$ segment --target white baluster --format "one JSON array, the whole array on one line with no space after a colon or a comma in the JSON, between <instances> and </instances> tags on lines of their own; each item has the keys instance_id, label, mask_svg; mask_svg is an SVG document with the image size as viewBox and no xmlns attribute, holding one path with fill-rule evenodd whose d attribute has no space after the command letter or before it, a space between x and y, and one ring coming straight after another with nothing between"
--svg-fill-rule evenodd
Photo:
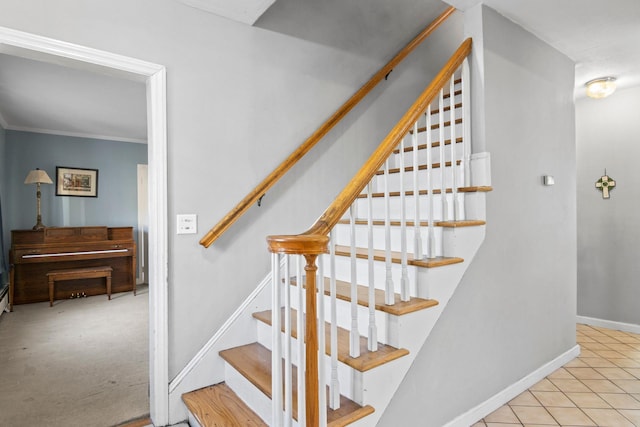
<instances>
[{"instance_id":1,"label":"white baluster","mask_svg":"<svg viewBox=\"0 0 640 427\"><path fill-rule=\"evenodd\" d=\"M467 187L471 186L470 160L471 152L471 84L470 86L471 80L468 58L465 58L462 65L462 82L461 86L462 94L462 98L463 142L463 160L464 186Z\"/></svg>"},{"instance_id":2,"label":"white baluster","mask_svg":"<svg viewBox=\"0 0 640 427\"><path fill-rule=\"evenodd\" d=\"M388 183L389 170L388 159L384 163L384 189L385 211L385 269L386 273L385 286L385 305L394 305L395 301L394 288L392 276L391 239L390 234L391 230L390 217L390 201ZM400 159L404 156L403 152L400 153Z\"/></svg>"},{"instance_id":3,"label":"white baluster","mask_svg":"<svg viewBox=\"0 0 640 427\"><path fill-rule=\"evenodd\" d=\"M444 173L446 160L445 143L444 118L445 117L444 110L444 91L442 88L439 94L439 111L438 115L439 119L439 152L440 158L441 192L442 216L442 220L445 221L449 218L448 200L446 193L446 174Z\"/></svg>"},{"instance_id":4,"label":"white baluster","mask_svg":"<svg viewBox=\"0 0 640 427\"><path fill-rule=\"evenodd\" d=\"M272 425L283 426L282 375L282 364L281 321L280 309L281 293L280 264L280 255L273 253L272 258L272 359Z\"/></svg>"},{"instance_id":5,"label":"white baluster","mask_svg":"<svg viewBox=\"0 0 640 427\"><path fill-rule=\"evenodd\" d=\"M340 391L338 375L338 364L337 355L338 351L337 332L337 293L335 259L335 232L332 228L330 235L330 267L331 321L330 329L331 329L330 341L331 351L331 373L330 396L330 408L335 410L340 408ZM301 423L299 425L305 425Z\"/></svg>"},{"instance_id":6,"label":"white baluster","mask_svg":"<svg viewBox=\"0 0 640 427\"><path fill-rule=\"evenodd\" d=\"M356 252L355 217L355 211L353 205L350 208L350 235L351 239L350 243L351 247L351 283L350 287L351 301L351 319L350 342L350 356L355 358L360 356L360 339L358 327L357 304L357 269L356 263L357 259Z\"/></svg>"},{"instance_id":7,"label":"white baluster","mask_svg":"<svg viewBox=\"0 0 640 427\"><path fill-rule=\"evenodd\" d=\"M427 236L427 256L430 258L435 258L435 242L434 211L434 196L433 173L433 154L431 126L432 125L431 114L431 108L429 104L426 113L426 129L428 130L426 135L427 139L426 145L427 155L427 178L426 183L428 195L428 208L427 219L428 223Z\"/></svg>"},{"instance_id":8,"label":"white baluster","mask_svg":"<svg viewBox=\"0 0 640 427\"><path fill-rule=\"evenodd\" d=\"M367 186L367 196L368 216L367 220L368 236L368 297L369 305L368 309L369 315L368 344L368 349L371 351L377 351L377 328L375 316L375 291L374 268L373 228L373 214L372 191L372 181Z\"/></svg>"},{"instance_id":9,"label":"white baluster","mask_svg":"<svg viewBox=\"0 0 640 427\"><path fill-rule=\"evenodd\" d=\"M324 257L318 257L317 286L317 301L318 325L317 329L318 333L318 383L319 409L319 426L327 426L327 415L326 408L327 404L325 367L324 358L326 351L326 339L325 322L324 318L325 314L325 300L324 261Z\"/></svg>"},{"instance_id":10,"label":"white baluster","mask_svg":"<svg viewBox=\"0 0 640 427\"><path fill-rule=\"evenodd\" d=\"M418 142L418 122L415 122L413 129L412 139L413 179L414 203L414 259L424 259L425 255L423 254L422 243L422 237L420 219L420 206L419 199L420 195L419 180Z\"/></svg>"},{"instance_id":11,"label":"white baluster","mask_svg":"<svg viewBox=\"0 0 640 427\"><path fill-rule=\"evenodd\" d=\"M451 131L450 136L451 142L450 146L451 160L451 170L452 182L451 180L453 203L453 220L458 220L460 208L458 199L457 178L457 171L456 138L456 127L455 123L456 119L455 110L455 76L453 73L450 80L450 98L449 96Z\"/></svg>"},{"instance_id":12,"label":"white baluster","mask_svg":"<svg viewBox=\"0 0 640 427\"><path fill-rule=\"evenodd\" d=\"M285 254L284 261L284 331L284 398L284 426L292 426L293 414L292 407L293 403L292 382L292 368L293 362L292 358L291 337L291 311L290 256ZM278 316L281 310L278 309Z\"/></svg>"},{"instance_id":13,"label":"white baluster","mask_svg":"<svg viewBox=\"0 0 640 427\"><path fill-rule=\"evenodd\" d=\"M404 179L405 173L405 167L404 154L400 156L400 192L401 214L400 228L401 238L401 301L409 301L409 284L407 264L408 263L407 250L407 244L406 209L406 191ZM404 138L402 138L400 142L400 148L401 154L405 152Z\"/></svg>"}]
</instances>

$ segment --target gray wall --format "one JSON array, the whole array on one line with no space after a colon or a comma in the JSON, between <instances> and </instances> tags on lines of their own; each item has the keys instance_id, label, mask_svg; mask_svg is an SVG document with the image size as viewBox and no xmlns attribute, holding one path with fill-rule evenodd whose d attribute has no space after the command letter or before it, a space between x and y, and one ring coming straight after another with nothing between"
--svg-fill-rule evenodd
<instances>
[{"instance_id":1,"label":"gray wall","mask_svg":"<svg viewBox=\"0 0 640 427\"><path fill-rule=\"evenodd\" d=\"M640 212L640 173L634 163L640 154L638 139L640 128L638 113L640 109L640 88L636 87L616 92L608 98L597 100L582 97L576 101L577 180L578 226L578 315L640 325L640 263L636 260L640 249L640 228L637 223ZM602 199L602 193L595 188L595 183L604 173L605 167L609 176L616 180L616 187L612 190L610 199Z\"/></svg>"},{"instance_id":2,"label":"gray wall","mask_svg":"<svg viewBox=\"0 0 640 427\"><path fill-rule=\"evenodd\" d=\"M482 22L466 22L469 32L484 31L484 37L475 38L474 68L484 70L484 99L474 99L473 110L485 109L485 148L491 153L493 193L488 194L486 239L478 253L381 421L380 426L415 425L440 426L482 402L573 347L575 343L576 287L576 251L575 148L573 95L574 66L570 60L489 8L467 14ZM541 186L542 174L554 175L557 183L552 187ZM484 65L476 63L483 56Z\"/></svg>"},{"instance_id":3,"label":"gray wall","mask_svg":"<svg viewBox=\"0 0 640 427\"><path fill-rule=\"evenodd\" d=\"M447 6L438 1L398 0L392 3L383 0L325 1L320 8L317 1L282 2L283 10L269 13L253 28L196 10L175 0L155 0L96 2L65 0L44 3L36 0L4 0L0 25L162 64L167 67L168 122L169 260L169 376L174 377L266 275L270 264L264 237L269 234L302 232L316 219L448 57L461 41L462 18L451 19L442 29L391 74L344 123L337 127L315 151L264 197L262 208L254 207L209 250L197 245L201 235L229 210L407 42ZM198 214L200 234L175 236L175 214L192 213ZM287 26L288 19L297 15L287 7L316 8L316 12L303 15L312 18L303 37L304 26Z\"/></svg>"},{"instance_id":4,"label":"gray wall","mask_svg":"<svg viewBox=\"0 0 640 427\"><path fill-rule=\"evenodd\" d=\"M8 130L6 134L6 153L3 164L6 187L6 197L2 197L5 228L5 249L10 249L10 229L31 229L36 221L36 190L34 185L25 185L24 180L30 170L37 168L45 170L53 181L53 185L41 184L41 207L44 224L48 226L84 226L89 225L132 226L137 227L137 164L147 164L147 145L139 144L17 131ZM56 166L98 169L98 198L59 196L55 196Z\"/></svg>"}]
</instances>

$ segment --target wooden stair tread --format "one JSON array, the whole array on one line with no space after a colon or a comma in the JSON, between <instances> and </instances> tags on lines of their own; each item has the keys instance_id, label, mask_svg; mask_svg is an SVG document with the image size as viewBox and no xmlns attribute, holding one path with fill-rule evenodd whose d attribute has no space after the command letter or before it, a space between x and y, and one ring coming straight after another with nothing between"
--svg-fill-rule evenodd
<instances>
[{"instance_id":1,"label":"wooden stair tread","mask_svg":"<svg viewBox=\"0 0 640 427\"><path fill-rule=\"evenodd\" d=\"M413 254L407 254L408 261L407 264L420 267L429 268L440 267L464 262L463 258L453 257L443 257L427 258L420 260L413 259ZM336 245L336 255L343 256L350 256L350 246ZM356 257L362 259L368 259L368 248L356 248ZM377 261L385 261L386 258L385 251L376 249L374 252L374 259ZM392 262L397 264L401 263L401 253L396 251L391 251Z\"/></svg>"},{"instance_id":2,"label":"wooden stair tread","mask_svg":"<svg viewBox=\"0 0 640 427\"><path fill-rule=\"evenodd\" d=\"M440 125L439 123L436 123L431 125L430 130L432 130L439 129ZM421 133L426 131L427 130L426 126L418 128L418 133ZM448 127L452 125L450 121L446 121L443 123L444 127ZM460 124L464 121L460 118L456 119L455 120L454 124ZM413 132L411 129L409 132L411 135Z\"/></svg>"},{"instance_id":3,"label":"wooden stair tread","mask_svg":"<svg viewBox=\"0 0 640 427\"><path fill-rule=\"evenodd\" d=\"M258 343L254 343L221 351L220 356L244 376L263 393L270 398L272 397L272 383L271 351ZM327 425L333 427L345 426L374 412L374 408L369 405L362 406L341 395L340 400L340 407L337 411L327 407ZM293 406L292 411L294 419L297 419L297 366L292 366Z\"/></svg>"},{"instance_id":4,"label":"wooden stair tread","mask_svg":"<svg viewBox=\"0 0 640 427\"><path fill-rule=\"evenodd\" d=\"M367 349L367 337L360 337L360 356L357 358L352 358L349 354L349 331L343 328L338 327L338 353L337 357L339 361L355 369L360 372L364 372L409 354L409 351L405 349L399 349L382 343L378 343L378 350L374 352ZM272 325L272 310L267 310L261 312L253 313L253 317L266 324ZM330 345L330 324L325 321L325 354L330 355L331 350ZM292 337L297 338L298 334L296 324L297 310L291 309L292 329L291 333ZM284 333L284 309L281 309L283 324L282 329Z\"/></svg>"},{"instance_id":5,"label":"wooden stair tread","mask_svg":"<svg viewBox=\"0 0 640 427\"><path fill-rule=\"evenodd\" d=\"M400 168L390 168L388 172L390 174L396 174L400 172ZM432 169L436 169L441 167L441 165L438 161L432 164ZM418 170L427 170L428 168L426 164L421 164L423 165L419 165ZM405 167L405 172L411 172L415 169L412 166ZM451 167L451 161L445 161L445 167ZM380 170L376 172L376 175L384 175L384 170ZM461 160L457 160L455 164L459 165L461 164Z\"/></svg>"},{"instance_id":6,"label":"wooden stair tread","mask_svg":"<svg viewBox=\"0 0 640 427\"><path fill-rule=\"evenodd\" d=\"M431 115L435 115L439 114L440 111L439 108L437 108L435 109L430 111ZM462 108L462 103L458 103L454 104L454 109L457 109ZM451 108L450 105L448 105L443 108L444 113L445 112L450 111Z\"/></svg>"},{"instance_id":7,"label":"wooden stair tread","mask_svg":"<svg viewBox=\"0 0 640 427\"><path fill-rule=\"evenodd\" d=\"M486 221L482 220L454 220L450 221L435 221L434 226L449 228L479 226L486 225ZM385 226L385 220L373 220L372 222L374 226ZM368 221L365 219L356 219L355 221L356 225L368 225ZM391 220L390 225L394 227L399 227L402 223L398 220ZM415 224L413 220L406 220L406 227L413 227ZM337 223L342 224L350 224L349 219L342 219ZM428 221L420 221L420 226L424 227L428 227Z\"/></svg>"},{"instance_id":8,"label":"wooden stair tread","mask_svg":"<svg viewBox=\"0 0 640 427\"><path fill-rule=\"evenodd\" d=\"M380 311L399 316L429 308L438 305L438 301L431 299L426 299L415 297L411 297L410 301L401 301L400 294L394 292L394 305L387 305L385 302L385 292L380 289L375 289L375 309ZM351 302L351 284L340 280L336 280L336 298L347 302ZM369 308L368 286L357 285L357 304ZM330 296L330 278L324 277L325 287L325 295ZM297 285L296 278L292 278L291 285Z\"/></svg>"},{"instance_id":9,"label":"wooden stair tread","mask_svg":"<svg viewBox=\"0 0 640 427\"><path fill-rule=\"evenodd\" d=\"M407 145L404 149L405 153L414 151L413 150L413 146L411 145ZM417 148L419 149L417 150L424 150L427 148L427 144L419 144ZM435 141L433 142L432 143L432 148L436 148L440 146L440 142L439 141ZM461 143L463 142L463 138L461 137L457 137L455 141L457 143ZM450 145L451 143L451 139L447 139L444 143L446 147L446 145ZM393 150L393 154L398 154L400 153L400 149L398 148Z\"/></svg>"},{"instance_id":10,"label":"wooden stair tread","mask_svg":"<svg viewBox=\"0 0 640 427\"><path fill-rule=\"evenodd\" d=\"M463 193L484 192L488 192L492 191L492 186L472 186L470 187L458 187L456 192ZM388 193L390 197L400 197L400 191L393 191ZM377 198L384 197L384 193L376 192L377 193L372 193L372 197ZM405 196L414 196L414 191L412 190L405 191ZM428 195L428 190L419 190L419 195ZM358 198L366 198L368 194L364 193L358 194ZM432 194L441 194L441 189L434 189ZM445 191L447 193L451 193L453 192L452 188L446 188Z\"/></svg>"},{"instance_id":11,"label":"wooden stair tread","mask_svg":"<svg viewBox=\"0 0 640 427\"><path fill-rule=\"evenodd\" d=\"M223 382L218 384L183 394L182 397L184 403L202 427L227 426L248 426L252 427L265 426L269 426L254 411L250 409L236 393Z\"/></svg>"}]
</instances>

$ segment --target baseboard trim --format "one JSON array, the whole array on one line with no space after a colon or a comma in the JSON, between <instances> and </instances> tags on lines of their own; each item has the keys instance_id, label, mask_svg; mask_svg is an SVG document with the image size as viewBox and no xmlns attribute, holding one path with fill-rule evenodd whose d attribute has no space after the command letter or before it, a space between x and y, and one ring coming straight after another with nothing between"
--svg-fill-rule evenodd
<instances>
[{"instance_id":1,"label":"baseboard trim","mask_svg":"<svg viewBox=\"0 0 640 427\"><path fill-rule=\"evenodd\" d=\"M457 417L443 427L467 427L475 423L502 406L550 374L572 360L580 354L580 345L575 346L508 387L488 399L465 413Z\"/></svg>"},{"instance_id":2,"label":"baseboard trim","mask_svg":"<svg viewBox=\"0 0 640 427\"><path fill-rule=\"evenodd\" d=\"M580 323L592 326L602 327L611 329L640 334L640 325L622 322L601 319L584 316L577 316L576 319L577 323Z\"/></svg>"}]
</instances>

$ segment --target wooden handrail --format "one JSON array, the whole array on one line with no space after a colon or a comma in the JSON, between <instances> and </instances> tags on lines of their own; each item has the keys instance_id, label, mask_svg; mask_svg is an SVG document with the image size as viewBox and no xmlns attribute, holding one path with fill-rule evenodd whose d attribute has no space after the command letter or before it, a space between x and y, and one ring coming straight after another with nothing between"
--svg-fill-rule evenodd
<instances>
[{"instance_id":1,"label":"wooden handrail","mask_svg":"<svg viewBox=\"0 0 640 427\"><path fill-rule=\"evenodd\" d=\"M384 66L365 84L355 93L306 140L243 199L202 238L199 243L207 248L216 240L251 207L255 203L308 152L343 118L383 79L408 55L420 44L443 22L455 11L455 7L449 7Z\"/></svg>"},{"instance_id":2,"label":"wooden handrail","mask_svg":"<svg viewBox=\"0 0 640 427\"><path fill-rule=\"evenodd\" d=\"M429 85L385 138L360 170L309 230L302 235L327 235L340 219L380 168L420 116L444 86L454 72L471 52L472 41L469 37L459 47ZM274 236L282 246L284 240L294 241L300 236Z\"/></svg>"}]
</instances>

